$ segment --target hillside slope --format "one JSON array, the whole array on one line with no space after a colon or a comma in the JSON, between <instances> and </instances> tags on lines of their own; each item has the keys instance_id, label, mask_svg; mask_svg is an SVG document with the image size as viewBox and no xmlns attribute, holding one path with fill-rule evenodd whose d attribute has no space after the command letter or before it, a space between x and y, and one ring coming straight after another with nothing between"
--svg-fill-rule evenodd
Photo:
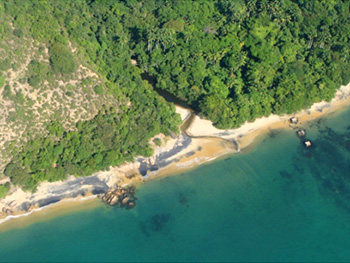
<instances>
[{"instance_id":1,"label":"hillside slope","mask_svg":"<svg viewBox=\"0 0 350 263\"><path fill-rule=\"evenodd\" d=\"M232 128L262 116L291 113L323 100L329 101L341 84L350 83L350 34L349 1L240 0L230 1L181 1L177 0L161 1L146 0L74 1L31 1L1 0L0 5L1 58L0 63L1 111L0 124L2 168L6 165L4 173L15 184L34 191L39 182L46 180L53 181L66 178L69 174L86 175L132 159L137 155L149 155L153 152L149 143L154 134L177 132L180 119L175 113L174 106L166 103L142 77L146 74L154 80L155 87L165 90L186 101L204 117L213 121L218 128Z\"/></svg>"},{"instance_id":2,"label":"hillside slope","mask_svg":"<svg viewBox=\"0 0 350 263\"><path fill-rule=\"evenodd\" d=\"M27 1L1 1L0 6L1 33L0 90L1 94L0 117L0 168L13 184L28 190L35 190L38 183L46 180L53 181L64 179L69 175L88 175L96 171L106 169L111 165L117 165L138 155L148 156L153 153L148 141L158 133L168 134L172 130L177 133L180 118L175 112L174 106L166 103L140 75L139 69L132 65L130 61L132 55L130 50L124 50L123 57L113 54L112 58L121 71L118 79L112 79L88 54L89 50L82 46L69 35L66 28L55 15L56 5L64 2ZM8 186L1 185L0 194L3 195ZM112 64L109 70L114 71ZM81 3L88 8L86 2Z\"/></svg>"}]
</instances>

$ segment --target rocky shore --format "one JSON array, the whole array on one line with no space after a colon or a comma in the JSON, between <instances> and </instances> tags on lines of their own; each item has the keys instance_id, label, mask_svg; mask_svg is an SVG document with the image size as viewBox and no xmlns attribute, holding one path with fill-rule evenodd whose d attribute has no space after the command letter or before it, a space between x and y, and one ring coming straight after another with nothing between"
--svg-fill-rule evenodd
<instances>
[{"instance_id":1,"label":"rocky shore","mask_svg":"<svg viewBox=\"0 0 350 263\"><path fill-rule=\"evenodd\" d=\"M123 186L118 186L115 188L110 188L102 197L102 201L103 201L109 205L113 206L117 206L122 207L120 208L126 207L126 209L130 209L134 207L135 207L137 198L135 196L135 187L133 186L121 187Z\"/></svg>"},{"instance_id":2,"label":"rocky shore","mask_svg":"<svg viewBox=\"0 0 350 263\"><path fill-rule=\"evenodd\" d=\"M185 132L192 137L182 133L175 138L166 137L161 134L155 137L162 141L162 146L155 146L153 157L137 157L134 162L117 167L110 167L109 171L102 171L90 176L79 178L72 176L65 181L52 183L46 182L41 184L36 193L23 192L20 188L12 189L9 195L0 200L0 218L4 218L27 213L34 209L38 209L63 200L72 200L90 195L100 195L107 204L130 208L135 206L134 188L129 188L125 185L137 185L141 183L147 178L169 174L178 173L226 154L237 152L252 143L256 137L273 129L288 127L290 116L271 116L267 118L261 118L252 123L247 123L240 128L229 130L217 130L211 122L195 117ZM350 85L340 87L335 97L330 103L323 102L316 104L310 109L296 114L300 121L308 121L346 106L350 105ZM177 106L177 111L181 115L183 122L190 117L191 111Z\"/></svg>"}]
</instances>

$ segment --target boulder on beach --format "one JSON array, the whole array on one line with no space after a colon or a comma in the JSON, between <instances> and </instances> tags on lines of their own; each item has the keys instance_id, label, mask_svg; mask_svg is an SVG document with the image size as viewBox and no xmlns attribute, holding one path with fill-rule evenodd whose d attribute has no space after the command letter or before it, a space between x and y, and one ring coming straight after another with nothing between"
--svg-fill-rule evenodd
<instances>
[{"instance_id":1,"label":"boulder on beach","mask_svg":"<svg viewBox=\"0 0 350 263\"><path fill-rule=\"evenodd\" d=\"M107 191L105 195L102 196L102 201L112 206L119 204L122 208L123 207L127 206L127 208L131 208L135 206L135 200L138 199L134 196L135 192L135 187L129 186L126 188L121 187L123 186L118 186L115 188L111 188Z\"/></svg>"},{"instance_id":2,"label":"boulder on beach","mask_svg":"<svg viewBox=\"0 0 350 263\"><path fill-rule=\"evenodd\" d=\"M114 205L116 205L119 201L118 195L117 197L115 194L115 197L114 195L108 203L113 206Z\"/></svg>"},{"instance_id":3,"label":"boulder on beach","mask_svg":"<svg viewBox=\"0 0 350 263\"><path fill-rule=\"evenodd\" d=\"M131 208L135 207L135 202L132 202L132 201L128 203L127 208L127 209L131 209Z\"/></svg>"},{"instance_id":4,"label":"boulder on beach","mask_svg":"<svg viewBox=\"0 0 350 263\"><path fill-rule=\"evenodd\" d=\"M119 187L115 192L116 195L121 196L125 193L125 190L121 187Z\"/></svg>"},{"instance_id":5,"label":"boulder on beach","mask_svg":"<svg viewBox=\"0 0 350 263\"><path fill-rule=\"evenodd\" d=\"M16 200L12 200L12 201L8 203L9 208L10 207L13 207L17 205L17 201Z\"/></svg>"},{"instance_id":6,"label":"boulder on beach","mask_svg":"<svg viewBox=\"0 0 350 263\"><path fill-rule=\"evenodd\" d=\"M130 201L130 197L126 196L128 197L124 197L126 198L122 199L122 204L121 202L122 206L124 206Z\"/></svg>"},{"instance_id":7,"label":"boulder on beach","mask_svg":"<svg viewBox=\"0 0 350 263\"><path fill-rule=\"evenodd\" d=\"M33 210L35 207L35 205L34 204L30 204L27 210L28 212Z\"/></svg>"},{"instance_id":8,"label":"boulder on beach","mask_svg":"<svg viewBox=\"0 0 350 263\"><path fill-rule=\"evenodd\" d=\"M13 212L11 209L4 207L3 206L2 212L7 215L11 215Z\"/></svg>"}]
</instances>

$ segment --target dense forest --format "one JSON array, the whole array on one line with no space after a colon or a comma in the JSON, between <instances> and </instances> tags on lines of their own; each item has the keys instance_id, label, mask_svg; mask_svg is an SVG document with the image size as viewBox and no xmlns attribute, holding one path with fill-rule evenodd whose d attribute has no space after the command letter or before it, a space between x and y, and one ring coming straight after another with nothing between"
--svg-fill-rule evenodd
<instances>
[{"instance_id":1,"label":"dense forest","mask_svg":"<svg viewBox=\"0 0 350 263\"><path fill-rule=\"evenodd\" d=\"M210 119L220 128L229 128L236 127L247 121L252 121L257 117L294 112L322 100L330 100L339 86L350 82L349 53L349 1L267 1L236 0L232 1L145 1L142 5L128 3L127 7L132 8L133 19L125 19L124 25L128 24L133 30L130 35L132 48L142 69L155 76L158 88L164 89L187 101L204 116Z\"/></svg>"},{"instance_id":2,"label":"dense forest","mask_svg":"<svg viewBox=\"0 0 350 263\"><path fill-rule=\"evenodd\" d=\"M330 101L339 85L350 83L350 40L349 1L311 0L283 0L279 1L265 0L200 0L196 1L180 0L127 0L21 1L9 0L0 2L0 39L10 34L20 38L31 38L36 42L44 43L49 50L50 69L43 69L39 63L34 62L30 64L32 75L27 79L31 86L37 86L48 76L66 76L76 70L76 62L68 47L70 43L77 47L80 55L104 80L104 85L93 87L96 94L109 93L120 103L119 109L106 108L91 120L78 122L74 130L65 130L56 122L48 123L48 135L30 141L23 147L14 152L14 158L4 171L15 184L34 189L39 182L45 180L53 181L65 178L68 174L84 175L130 160L136 155L148 155L153 152L148 146L149 139L156 134L162 132L176 131L180 120L174 113L174 107L167 104L141 76L146 73L154 78L155 87L169 92L190 104L199 114L213 121L218 128L232 128L262 116L295 112L322 100ZM1 71L12 64L0 59ZM0 89L7 81L0 75ZM135 59L139 65L133 66L130 59Z\"/></svg>"}]
</instances>

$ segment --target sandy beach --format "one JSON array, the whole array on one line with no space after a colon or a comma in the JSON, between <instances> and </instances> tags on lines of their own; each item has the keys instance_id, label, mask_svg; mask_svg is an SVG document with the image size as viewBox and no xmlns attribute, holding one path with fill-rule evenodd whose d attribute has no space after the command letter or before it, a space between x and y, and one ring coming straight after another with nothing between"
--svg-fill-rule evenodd
<instances>
[{"instance_id":1,"label":"sandy beach","mask_svg":"<svg viewBox=\"0 0 350 263\"><path fill-rule=\"evenodd\" d=\"M301 111L291 115L284 115L282 116L274 115L257 119L253 122L249 123L247 122L239 128L235 129L220 130L215 127L214 126L211 121L206 120L196 116L187 131L188 134L194 137L210 136L217 137L229 140L233 140L237 142L239 149L243 149L248 145L259 135L271 129L286 128L291 126L290 121L289 121L292 116L297 117L299 126L304 122L315 119L350 105L350 83L346 86L342 86L336 93L331 102L325 102L315 103L310 109Z\"/></svg>"},{"instance_id":2,"label":"sandy beach","mask_svg":"<svg viewBox=\"0 0 350 263\"><path fill-rule=\"evenodd\" d=\"M33 209L32 211L25 213L19 213L21 214L7 216L6 218L0 219L0 233L7 230L27 226L33 223L42 222L50 219L68 214L72 212L83 211L89 210L98 207L101 203L95 194L83 197L79 197L72 199L65 199L60 202L45 206L46 207Z\"/></svg>"},{"instance_id":3,"label":"sandy beach","mask_svg":"<svg viewBox=\"0 0 350 263\"><path fill-rule=\"evenodd\" d=\"M293 115L299 119L298 125L344 108L350 105L350 84L340 88L331 102L322 102L314 104L310 109L301 111L295 114L279 116L275 115L258 119L251 123L246 123L239 128L235 129L220 130L214 127L211 121L205 120L195 116L186 131L190 137L182 133L175 138L167 137L161 134L154 137L161 139L163 145L154 147L154 154L150 157L136 157L134 162L125 164L119 167L112 167L107 171L102 171L90 176L77 178L72 176L65 181L51 183L45 182L40 185L35 194L24 192L20 188L12 189L9 195L0 200L0 224L5 222L8 226L11 221L22 222L20 215L30 215L31 220L37 220L42 215L46 217L54 207L57 210L71 211L85 207L89 207L87 199L95 205L101 202L91 201L92 197L106 192L108 188L118 185L125 185L130 184L139 185L146 180L182 172L225 155L243 151L260 136L274 129L289 128L295 128L296 126L291 125L289 120ZM192 115L190 110L177 106L176 109L184 122ZM10 223L15 227L23 226L23 223Z\"/></svg>"},{"instance_id":4,"label":"sandy beach","mask_svg":"<svg viewBox=\"0 0 350 263\"><path fill-rule=\"evenodd\" d=\"M220 130L215 127L211 121L203 119L196 115L187 130L187 134L192 137L192 142L188 148L183 150L180 154L176 156L178 160L161 169L155 173L156 176L178 173L195 167L199 165L216 159L225 155L243 151L255 141L258 137L263 135L272 130L279 129L288 129L286 128L296 129L302 127L303 123L316 119L331 113L344 109L350 105L350 84L340 87L331 102L325 102L315 103L310 109L301 111L294 114L281 116L273 115L257 119L252 123L247 122L239 128L235 129ZM290 123L290 117L298 117L298 125Z\"/></svg>"}]
</instances>

